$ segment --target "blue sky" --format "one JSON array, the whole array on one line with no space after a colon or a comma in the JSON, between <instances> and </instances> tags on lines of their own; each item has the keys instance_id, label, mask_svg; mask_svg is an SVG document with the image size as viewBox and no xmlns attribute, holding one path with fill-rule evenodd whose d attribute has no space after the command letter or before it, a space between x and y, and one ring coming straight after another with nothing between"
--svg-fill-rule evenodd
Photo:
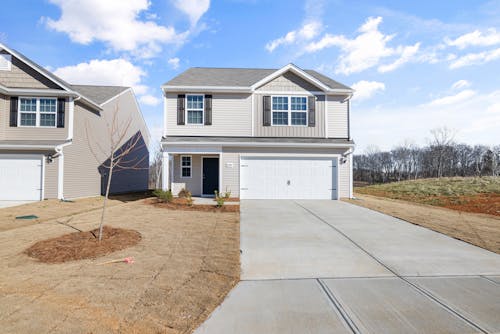
<instances>
[{"instance_id":1,"label":"blue sky","mask_svg":"<svg viewBox=\"0 0 500 334\"><path fill-rule=\"evenodd\" d=\"M431 129L444 126L456 130L456 140L469 143L500 144L500 0L480 1L443 0L437 1L328 1L192 0L58 0L36 1L3 0L0 15L0 40L72 83L125 85L133 86L153 136L157 139L161 135L162 106L160 85L191 66L279 68L291 62L303 68L316 69L333 78L356 89L352 104L352 134L360 152L372 144L386 150L408 139L420 145L425 143Z\"/></svg>"}]
</instances>

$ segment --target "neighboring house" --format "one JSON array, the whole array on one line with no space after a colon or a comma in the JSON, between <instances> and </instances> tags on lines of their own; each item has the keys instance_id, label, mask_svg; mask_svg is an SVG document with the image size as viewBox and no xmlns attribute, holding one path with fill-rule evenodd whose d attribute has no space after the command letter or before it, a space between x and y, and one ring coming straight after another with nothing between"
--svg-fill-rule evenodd
<instances>
[{"instance_id":1,"label":"neighboring house","mask_svg":"<svg viewBox=\"0 0 500 334\"><path fill-rule=\"evenodd\" d=\"M161 86L164 93L164 129L162 144L164 157L163 170L163 189L171 188L175 194L184 186L195 195L213 195L215 190L230 191L232 196L244 199L337 199L341 197L352 197L352 153L355 145L350 136L349 107L353 90L313 70L303 70L292 64L279 69L206 68L191 68Z\"/></svg>"},{"instance_id":2,"label":"neighboring house","mask_svg":"<svg viewBox=\"0 0 500 334\"><path fill-rule=\"evenodd\" d=\"M38 200L50 198L66 199L100 195L106 179L107 171L102 165L109 157L100 148L109 148L110 137L107 125L112 123L115 112L121 126L130 119L130 126L121 144L136 138L140 143L126 159L141 165L137 169L118 171L112 178L111 193L119 193L146 190L148 186L149 142L149 134L132 89L127 87L93 86L70 85L16 51L0 44L0 200Z\"/></svg>"}]
</instances>

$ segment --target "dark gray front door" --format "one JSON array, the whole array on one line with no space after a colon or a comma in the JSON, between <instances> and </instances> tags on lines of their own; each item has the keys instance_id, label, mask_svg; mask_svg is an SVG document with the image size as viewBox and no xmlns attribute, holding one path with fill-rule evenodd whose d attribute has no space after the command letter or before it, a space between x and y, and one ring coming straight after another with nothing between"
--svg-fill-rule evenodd
<instances>
[{"instance_id":1,"label":"dark gray front door","mask_svg":"<svg viewBox=\"0 0 500 334\"><path fill-rule=\"evenodd\" d=\"M210 157L211 158L203 158L203 168L202 172L203 181L202 185L203 185L202 193L205 195L214 195L215 190L218 190L219 182L219 158L215 157L214 158Z\"/></svg>"}]
</instances>

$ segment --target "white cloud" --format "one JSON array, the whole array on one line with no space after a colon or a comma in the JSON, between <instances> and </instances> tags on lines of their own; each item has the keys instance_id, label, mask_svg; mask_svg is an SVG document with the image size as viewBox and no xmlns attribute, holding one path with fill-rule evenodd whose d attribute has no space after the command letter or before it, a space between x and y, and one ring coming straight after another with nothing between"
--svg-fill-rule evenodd
<instances>
[{"instance_id":1,"label":"white cloud","mask_svg":"<svg viewBox=\"0 0 500 334\"><path fill-rule=\"evenodd\" d=\"M356 112L351 114L352 120L352 134L357 144L357 151L361 151L370 145L376 145L383 149L390 149L397 142L405 138L410 138L421 144L425 144L425 138L429 136L429 129L445 126L458 130L457 141L473 144L481 143L488 145L498 144L498 125L500 121L499 107L500 103L500 90L489 93L478 93L466 99L457 99L455 103L431 105L427 104L419 105L400 105L396 106L386 105L375 106L371 105L364 108L357 107Z\"/></svg>"},{"instance_id":2,"label":"white cloud","mask_svg":"<svg viewBox=\"0 0 500 334\"><path fill-rule=\"evenodd\" d=\"M500 44L500 32L497 32L495 28L490 28L484 34L478 30L462 35L455 39L445 38L445 43L450 46L454 46L460 49L463 49L472 46L490 46Z\"/></svg>"},{"instance_id":3,"label":"white cloud","mask_svg":"<svg viewBox=\"0 0 500 334\"><path fill-rule=\"evenodd\" d=\"M133 87L136 94L141 95L146 94L148 88L140 82L146 74L140 67L136 66L124 59L100 60L95 59L88 62L81 63L73 66L68 66L59 68L54 71L56 75L73 84L78 84L111 85Z\"/></svg>"},{"instance_id":4,"label":"white cloud","mask_svg":"<svg viewBox=\"0 0 500 334\"><path fill-rule=\"evenodd\" d=\"M182 43L186 37L186 33L178 34L172 26L162 26L151 20L144 21L139 18L140 13L147 13L151 3L147 0L129 0L125 1L119 0L48 0L62 9L60 19L45 18L46 25L51 29L68 34L73 42L87 45L95 41L102 42L115 51L122 52L128 52L138 57L145 58L150 58L161 52L161 45L165 43Z\"/></svg>"},{"instance_id":5,"label":"white cloud","mask_svg":"<svg viewBox=\"0 0 500 334\"><path fill-rule=\"evenodd\" d=\"M359 72L378 65L382 59L393 56L398 56L400 57L391 64L379 67L379 72L386 72L397 68L411 59L419 49L419 42L412 46L399 46L395 48L389 47L388 43L393 39L395 35L386 35L380 32L378 28L382 21L382 17L369 17L363 25L357 30L359 33L357 37L350 39L342 35L325 34L319 41L312 42L305 46L305 52L312 53L334 46L341 48L341 54L338 59L339 63L336 67L336 73L349 74Z\"/></svg>"},{"instance_id":6,"label":"white cloud","mask_svg":"<svg viewBox=\"0 0 500 334\"><path fill-rule=\"evenodd\" d=\"M470 53L459 57L452 61L448 68L455 69L466 66L476 65L480 65L495 60L500 59L500 48L491 50L477 53Z\"/></svg>"},{"instance_id":7,"label":"white cloud","mask_svg":"<svg viewBox=\"0 0 500 334\"><path fill-rule=\"evenodd\" d=\"M210 6L210 0L174 0L173 2L176 8L181 11L189 17L192 26L195 26L199 20L208 10Z\"/></svg>"},{"instance_id":8,"label":"white cloud","mask_svg":"<svg viewBox=\"0 0 500 334\"><path fill-rule=\"evenodd\" d=\"M144 95L140 97L139 100L142 104L150 106L156 106L160 104L161 100L161 99L155 96L151 95Z\"/></svg>"},{"instance_id":9,"label":"white cloud","mask_svg":"<svg viewBox=\"0 0 500 334\"><path fill-rule=\"evenodd\" d=\"M172 58L168 59L168 63L174 70L179 68L180 63L180 59L177 57Z\"/></svg>"},{"instance_id":10,"label":"white cloud","mask_svg":"<svg viewBox=\"0 0 500 334\"><path fill-rule=\"evenodd\" d=\"M417 52L418 52L420 45L420 43L416 43L415 45L411 46L402 47L398 47L398 48L397 52L401 54L401 56L392 63L391 64L383 65L379 66L378 69L379 72L383 73L392 71L400 67L404 64L412 60Z\"/></svg>"},{"instance_id":11,"label":"white cloud","mask_svg":"<svg viewBox=\"0 0 500 334\"><path fill-rule=\"evenodd\" d=\"M459 103L469 99L475 95L476 95L476 92L472 90L464 90L454 95L451 95L435 99L426 104L429 106L440 106L451 105Z\"/></svg>"},{"instance_id":12,"label":"white cloud","mask_svg":"<svg viewBox=\"0 0 500 334\"><path fill-rule=\"evenodd\" d=\"M451 87L452 90L459 90L463 88L469 87L470 86L470 82L466 80L459 80L454 83L453 84Z\"/></svg>"},{"instance_id":13,"label":"white cloud","mask_svg":"<svg viewBox=\"0 0 500 334\"><path fill-rule=\"evenodd\" d=\"M284 36L271 41L267 43L265 47L269 52L273 52L277 47L310 40L318 35L322 28L321 22L317 21L312 21L302 25L299 29L290 31Z\"/></svg>"},{"instance_id":14,"label":"white cloud","mask_svg":"<svg viewBox=\"0 0 500 334\"><path fill-rule=\"evenodd\" d=\"M377 92L385 90L385 84L381 82L361 80L361 81L355 83L351 86L355 91L353 98L358 101L368 99L375 95Z\"/></svg>"}]
</instances>

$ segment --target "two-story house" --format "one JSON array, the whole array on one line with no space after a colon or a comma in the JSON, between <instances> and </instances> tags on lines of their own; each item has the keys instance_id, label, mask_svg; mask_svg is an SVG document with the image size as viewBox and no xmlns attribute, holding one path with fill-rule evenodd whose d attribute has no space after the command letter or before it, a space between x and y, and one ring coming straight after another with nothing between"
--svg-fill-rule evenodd
<instances>
[{"instance_id":1,"label":"two-story house","mask_svg":"<svg viewBox=\"0 0 500 334\"><path fill-rule=\"evenodd\" d=\"M149 134L132 89L128 87L72 85L64 81L18 52L0 43L0 201L19 201L40 200L48 198L65 199L101 195L107 179L108 170L105 166L110 153L106 153L111 139L109 126L115 121L118 126L125 124L127 128L121 130L124 135L120 145L128 145L132 142L137 144L127 158L130 162L135 161L137 169L118 169L112 178L111 193L147 190L148 186L148 173L149 155L148 150Z\"/></svg>"},{"instance_id":2,"label":"two-story house","mask_svg":"<svg viewBox=\"0 0 500 334\"><path fill-rule=\"evenodd\" d=\"M231 195L243 199L337 199L341 197L352 197L352 153L355 146L350 134L349 107L353 90L313 70L305 70L290 64L280 69L208 68L191 68L161 86L164 94L163 173L164 189L171 188L174 193L185 187L195 195L213 195L215 190L223 192L230 191Z\"/></svg>"}]
</instances>

